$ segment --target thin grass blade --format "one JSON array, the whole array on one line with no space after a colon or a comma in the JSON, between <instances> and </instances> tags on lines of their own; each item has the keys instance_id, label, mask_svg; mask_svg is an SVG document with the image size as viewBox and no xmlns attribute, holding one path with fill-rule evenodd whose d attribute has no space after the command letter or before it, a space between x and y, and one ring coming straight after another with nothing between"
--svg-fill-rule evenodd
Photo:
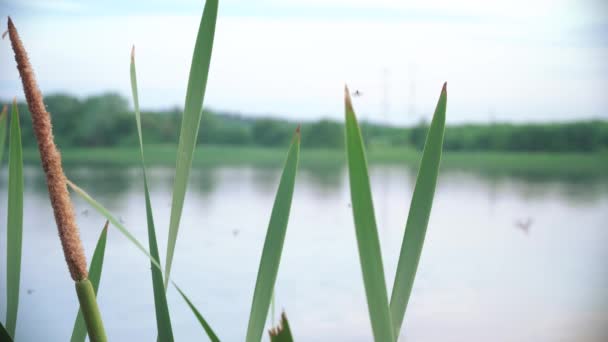
<instances>
[{"instance_id":1,"label":"thin grass blade","mask_svg":"<svg viewBox=\"0 0 608 342\"><path fill-rule=\"evenodd\" d=\"M299 157L300 139L300 133L298 128L291 144L276 195L260 262L250 315L246 338L246 342L259 342L262 336L277 275L290 212Z\"/></svg>"},{"instance_id":2,"label":"thin grass blade","mask_svg":"<svg viewBox=\"0 0 608 342\"><path fill-rule=\"evenodd\" d=\"M4 105L1 113L0 114L0 167L2 163L5 146L6 139L8 110L8 106Z\"/></svg>"},{"instance_id":3,"label":"thin grass blade","mask_svg":"<svg viewBox=\"0 0 608 342\"><path fill-rule=\"evenodd\" d=\"M215 342L219 342L219 339L210 326L200 313L181 289L174 283L173 284L190 308L209 337L210 341Z\"/></svg>"},{"instance_id":4,"label":"thin grass blade","mask_svg":"<svg viewBox=\"0 0 608 342\"><path fill-rule=\"evenodd\" d=\"M368 307L375 342L389 342L394 341L392 322L390 314L386 284L372 198L364 146L359 126L351 102L349 90L345 86L346 147L350 184L352 208L364 284L366 292Z\"/></svg>"},{"instance_id":5,"label":"thin grass blade","mask_svg":"<svg viewBox=\"0 0 608 342\"><path fill-rule=\"evenodd\" d=\"M160 261L159 256L155 228L146 172L141 124L141 116L139 108L139 104L135 61L133 48L131 56L130 74L131 84L139 143L141 158L141 162L144 184L145 199L148 233L149 248L151 255L155 260ZM156 267L152 263L151 269L155 306L158 335L158 341L174 341L165 288L163 281L162 270Z\"/></svg>"},{"instance_id":6,"label":"thin grass blade","mask_svg":"<svg viewBox=\"0 0 608 342\"><path fill-rule=\"evenodd\" d=\"M129 231L126 227L122 224L103 206L93 198L86 192L75 184L69 180L67 180L68 186L77 194L82 198L97 211L108 220L132 243L151 261L154 266L160 269L160 264L150 254L145 248Z\"/></svg>"},{"instance_id":7,"label":"thin grass blade","mask_svg":"<svg viewBox=\"0 0 608 342\"><path fill-rule=\"evenodd\" d=\"M13 340L4 326L0 321L0 341L13 342Z\"/></svg>"},{"instance_id":8,"label":"thin grass blade","mask_svg":"<svg viewBox=\"0 0 608 342\"><path fill-rule=\"evenodd\" d=\"M102 270L103 266L109 221L106 222L98 239L90 265L89 270L89 279L93 287L95 294L97 294ZM70 341L73 342L84 342L87 335L87 329L83 315L80 309L79 309L74 326Z\"/></svg>"},{"instance_id":9,"label":"thin grass blade","mask_svg":"<svg viewBox=\"0 0 608 342\"><path fill-rule=\"evenodd\" d=\"M8 165L9 170L8 179L8 200L7 223L7 297L6 329L11 337L15 338L15 334L18 312L20 281L22 246L23 210L23 193L24 189L22 149L21 140L21 132L18 111L16 101L13 101L10 128L9 158Z\"/></svg>"},{"instance_id":10,"label":"thin grass blade","mask_svg":"<svg viewBox=\"0 0 608 342\"><path fill-rule=\"evenodd\" d=\"M271 329L270 334L270 342L293 342L293 338L291 333L289 324L287 319L285 313L282 313L280 323L278 327Z\"/></svg>"},{"instance_id":11,"label":"thin grass blade","mask_svg":"<svg viewBox=\"0 0 608 342\"><path fill-rule=\"evenodd\" d=\"M413 194L407 221L391 298L390 308L396 335L399 336L400 331L413 285L425 237L433 201L438 175L442 151L446 117L447 95L446 84L444 84L429 130L426 140L422 158Z\"/></svg>"},{"instance_id":12,"label":"thin grass blade","mask_svg":"<svg viewBox=\"0 0 608 342\"><path fill-rule=\"evenodd\" d=\"M176 169L170 218L168 242L165 269L165 288L167 287L173 259L186 190L201 119L203 104L211 58L218 7L218 0L207 0L203 12L196 41L191 65L184 110L177 153Z\"/></svg>"}]
</instances>

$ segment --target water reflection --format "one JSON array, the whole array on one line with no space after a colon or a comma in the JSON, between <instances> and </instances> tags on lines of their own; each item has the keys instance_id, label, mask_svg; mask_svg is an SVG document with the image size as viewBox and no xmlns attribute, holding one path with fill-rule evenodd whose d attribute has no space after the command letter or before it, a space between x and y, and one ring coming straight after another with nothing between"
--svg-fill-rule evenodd
<instances>
[{"instance_id":1,"label":"water reflection","mask_svg":"<svg viewBox=\"0 0 608 342\"><path fill-rule=\"evenodd\" d=\"M526 172L521 170L496 172L488 170L466 171L442 168L439 183L453 183L466 184L472 182L476 184L482 183L484 189L488 190L488 200L492 202L501 191L515 192L523 199L532 199L550 196L558 196L574 203L583 204L599 200L608 190L608 175L557 173L542 174L537 171ZM96 196L112 202L121 201L124 195L131 191L141 191L141 172L140 167L67 165L66 173L71 180ZM204 165L191 169L189 191L205 196L212 196L219 186L227 182L237 182L244 179L251 182L260 193L275 192L281 170L279 167L267 166L254 167L210 165ZM347 180L345 166L338 163L332 164L305 164L300 167L299 176L306 179L306 184L321 196L343 189ZM149 181L155 187L165 189L173 189L173 169L168 167L153 167L148 172ZM417 175L417 169L410 165L387 165L377 166L373 165L369 168L377 171L380 178L387 178L388 174L380 175L384 172L397 172L413 186ZM29 184L32 190L41 195L47 193L45 178L38 168L33 166L26 166L24 170L25 182ZM380 186L389 187L388 182L381 182ZM0 176L6 178L5 171Z\"/></svg>"},{"instance_id":2,"label":"water reflection","mask_svg":"<svg viewBox=\"0 0 608 342\"><path fill-rule=\"evenodd\" d=\"M86 186L84 189L88 192L93 193L100 197L112 202L122 200L124 195L133 190L133 186L139 188L139 183L134 181L142 177L139 175L140 169L136 167L102 166L68 166L65 171L68 178L76 184ZM46 192L46 181L44 175L36 168L27 167L28 172L35 176L33 189Z\"/></svg>"},{"instance_id":3,"label":"water reflection","mask_svg":"<svg viewBox=\"0 0 608 342\"><path fill-rule=\"evenodd\" d=\"M306 183L313 187L316 192L321 196L327 195L340 189L344 186L344 175L345 169L343 165L335 164L330 164L328 165L315 165L317 166L304 165L300 168L299 173L300 177L306 177Z\"/></svg>"},{"instance_id":4,"label":"water reflection","mask_svg":"<svg viewBox=\"0 0 608 342\"><path fill-rule=\"evenodd\" d=\"M440 175L425 247L401 341L439 340L572 341L601 341L608 322L608 277L605 272L608 238L608 177L531 176L525 173L479 172L444 169ZM260 253L281 170L275 167L205 165L192 170L175 257L174 278L186 291L225 341L243 340ZM318 340L353 341L370 341L371 336L352 222L347 172L343 164L328 165L302 165L299 171L288 232L277 284L277 307L287 309L298 341ZM38 167L26 166L23 286L36 291L22 294L19 332L23 340L68 340L77 305L56 234L44 179ZM148 260L114 229L110 231L99 299L107 315L107 326L114 340L154 340L155 323ZM372 165L369 170L388 284L392 284L417 169L398 165ZM147 234L140 168L81 166L68 166L67 175L113 212L145 244ZM148 173L160 250L164 256L173 182L173 168L149 168ZM201 335L200 328L176 292L168 291L177 340L192 340ZM75 201L86 252L90 255L104 220L80 200ZM6 168L0 172L0 208L6 208ZM516 224L526 222L529 216L532 220L526 235ZM57 308L51 318L43 308ZM6 236L5 226L0 224L0 236ZM537 317L543 317L543 327L539 330ZM5 222L4 210L0 210L0 222ZM36 323L40 329L26 329ZM6 303L0 299L0 312ZM5 283L0 278L0 293Z\"/></svg>"},{"instance_id":5,"label":"water reflection","mask_svg":"<svg viewBox=\"0 0 608 342\"><path fill-rule=\"evenodd\" d=\"M220 175L222 171L222 168L218 166L208 166L204 167L195 167L191 170L190 181L191 187L187 190L191 191L195 191L206 197L212 195L218 185L220 181Z\"/></svg>"}]
</instances>

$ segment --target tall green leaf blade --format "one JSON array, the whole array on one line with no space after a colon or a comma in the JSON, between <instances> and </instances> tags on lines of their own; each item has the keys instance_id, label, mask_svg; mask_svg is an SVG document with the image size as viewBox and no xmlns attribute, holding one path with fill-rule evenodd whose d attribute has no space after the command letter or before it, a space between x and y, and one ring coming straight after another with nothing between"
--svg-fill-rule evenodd
<instances>
[{"instance_id":1,"label":"tall green leaf blade","mask_svg":"<svg viewBox=\"0 0 608 342\"><path fill-rule=\"evenodd\" d=\"M135 116L139 140L139 144L141 157L141 162L144 184L145 200L148 231L149 248L151 255L155 260L159 261L159 255L154 222L146 172L144 155L142 131L141 126L141 116L139 108L139 104L135 61L133 48L131 57L130 74ZM155 306L158 335L158 341L172 341L174 340L164 284L163 281L162 270L151 264L151 271L153 287Z\"/></svg>"},{"instance_id":2,"label":"tall green leaf blade","mask_svg":"<svg viewBox=\"0 0 608 342\"><path fill-rule=\"evenodd\" d=\"M291 144L276 195L269 224L262 254L256 282L250 315L246 339L247 342L258 342L261 340L265 323L267 318L271 299L277 275L288 222L299 158L300 138L299 127Z\"/></svg>"},{"instance_id":3,"label":"tall green leaf blade","mask_svg":"<svg viewBox=\"0 0 608 342\"><path fill-rule=\"evenodd\" d=\"M351 102L349 90L345 86L345 109L347 157L350 183L352 207L359 254L371 323L375 342L390 342L394 341L393 331L380 246L374 211L364 146L359 126Z\"/></svg>"},{"instance_id":4,"label":"tall green leaf blade","mask_svg":"<svg viewBox=\"0 0 608 342\"><path fill-rule=\"evenodd\" d=\"M0 321L0 341L13 342L13 340L6 329L2 324Z\"/></svg>"},{"instance_id":5,"label":"tall green leaf blade","mask_svg":"<svg viewBox=\"0 0 608 342\"><path fill-rule=\"evenodd\" d=\"M195 45L189 77L188 85L177 153L176 168L171 209L165 271L165 289L168 285L175 248L187 185L202 114L202 110L212 51L218 8L218 0L207 0L203 12Z\"/></svg>"},{"instance_id":6,"label":"tall green leaf blade","mask_svg":"<svg viewBox=\"0 0 608 342\"><path fill-rule=\"evenodd\" d=\"M207 334L209 338L212 342L218 342L220 341L216 334L215 334L213 330L207 322L196 308L189 299L178 286L174 283L175 288L176 288L188 305L199 322Z\"/></svg>"},{"instance_id":7,"label":"tall green leaf blade","mask_svg":"<svg viewBox=\"0 0 608 342\"><path fill-rule=\"evenodd\" d=\"M160 264L150 254L145 248L129 231L126 227L122 224L103 206L93 198L86 192L75 184L69 180L67 180L68 186L88 203L92 207L108 220L132 243L143 253L146 255L155 267L160 269Z\"/></svg>"},{"instance_id":8,"label":"tall green leaf blade","mask_svg":"<svg viewBox=\"0 0 608 342\"><path fill-rule=\"evenodd\" d=\"M151 268L157 324L158 334L158 341L174 341L169 311L166 297L166 293L163 281L162 272L160 268L154 267L154 263L151 263ZM149 193L147 180L144 174L144 182L148 231L149 245L152 257L156 260L159 260L159 255L156 238Z\"/></svg>"},{"instance_id":9,"label":"tall green leaf blade","mask_svg":"<svg viewBox=\"0 0 608 342\"><path fill-rule=\"evenodd\" d=\"M435 191L441 158L446 117L447 95L446 84L444 84L427 136L408 216L392 293L390 307L396 336L399 335L412 289L426 233Z\"/></svg>"},{"instance_id":10,"label":"tall green leaf blade","mask_svg":"<svg viewBox=\"0 0 608 342\"><path fill-rule=\"evenodd\" d=\"M97 294L102 270L103 266L109 221L106 222L98 239L90 265L89 270L89 279L93 287L95 294ZM70 341L73 342L84 342L87 335L87 329L83 314L79 308Z\"/></svg>"},{"instance_id":11,"label":"tall green leaf blade","mask_svg":"<svg viewBox=\"0 0 608 342\"><path fill-rule=\"evenodd\" d=\"M9 170L8 181L8 200L7 223L7 298L6 329L14 339L16 327L18 311L20 279L21 266L22 246L23 210L23 193L24 189L22 149L21 140L21 131L19 121L19 116L16 101L13 101L10 128L9 158L8 165Z\"/></svg>"},{"instance_id":12,"label":"tall green leaf blade","mask_svg":"<svg viewBox=\"0 0 608 342\"><path fill-rule=\"evenodd\" d=\"M289 324L287 319L285 313L282 313L279 327L275 328L270 331L270 342L293 342L293 338L291 333Z\"/></svg>"},{"instance_id":13,"label":"tall green leaf blade","mask_svg":"<svg viewBox=\"0 0 608 342\"><path fill-rule=\"evenodd\" d=\"M2 112L0 114L0 167L2 163L5 146L6 139L7 125L7 116L8 118L7 110L8 106L4 104Z\"/></svg>"}]
</instances>

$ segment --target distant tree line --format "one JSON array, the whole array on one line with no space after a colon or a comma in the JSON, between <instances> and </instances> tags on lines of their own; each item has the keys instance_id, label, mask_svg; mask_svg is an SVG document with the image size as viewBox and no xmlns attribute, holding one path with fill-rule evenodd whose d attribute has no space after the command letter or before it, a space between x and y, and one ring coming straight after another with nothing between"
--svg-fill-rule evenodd
<instances>
[{"instance_id":1,"label":"distant tree line","mask_svg":"<svg viewBox=\"0 0 608 342\"><path fill-rule=\"evenodd\" d=\"M608 122L599 120L564 123L532 124L471 124L450 126L446 129L444 146L447 151L530 151L571 152L575 151L590 152L608 149ZM45 97L48 111L52 114L55 138L60 147L80 147L136 145L137 135L133 114L128 100L114 92L81 99L62 93ZM290 141L297 123L273 118L255 118L205 109L198 140L202 144L235 145L284 146ZM366 143L373 146L408 146L422 149L429 125L424 121L412 127L398 127L362 122L362 130ZM144 111L141 116L145 142L149 144L176 143L181 122L181 109L176 108L163 111ZM317 148L340 148L344 145L343 122L324 120L302 123L302 147ZM35 145L30 116L25 103L19 103L24 147Z\"/></svg>"}]
</instances>

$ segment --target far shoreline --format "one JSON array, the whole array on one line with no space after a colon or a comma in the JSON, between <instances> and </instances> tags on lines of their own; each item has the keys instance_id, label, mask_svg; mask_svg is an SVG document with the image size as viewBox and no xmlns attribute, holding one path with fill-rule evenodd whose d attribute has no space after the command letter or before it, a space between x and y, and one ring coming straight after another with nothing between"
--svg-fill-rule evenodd
<instances>
[{"instance_id":1,"label":"far shoreline","mask_svg":"<svg viewBox=\"0 0 608 342\"><path fill-rule=\"evenodd\" d=\"M570 153L560 152L507 152L473 151L459 152L449 151L444 153L442 160L442 168L493 172L491 173L512 172L551 174L608 176L608 153L604 152L585 153L577 152ZM286 153L286 148L246 146L199 145L196 150L193 162L193 166L234 165L243 165L273 167L281 167ZM118 146L116 147L90 148L67 148L61 150L63 162L69 165L97 165L122 166L139 165L139 150L135 147ZM421 155L421 151L401 147L373 146L368 148L367 156L370 165L396 165L417 166ZM303 167L324 167L339 166L345 164L345 152L340 149L303 149L301 153L301 162ZM168 145L145 145L146 166L174 166L176 146ZM24 148L24 163L30 164L39 162L38 151L33 148Z\"/></svg>"}]
</instances>

